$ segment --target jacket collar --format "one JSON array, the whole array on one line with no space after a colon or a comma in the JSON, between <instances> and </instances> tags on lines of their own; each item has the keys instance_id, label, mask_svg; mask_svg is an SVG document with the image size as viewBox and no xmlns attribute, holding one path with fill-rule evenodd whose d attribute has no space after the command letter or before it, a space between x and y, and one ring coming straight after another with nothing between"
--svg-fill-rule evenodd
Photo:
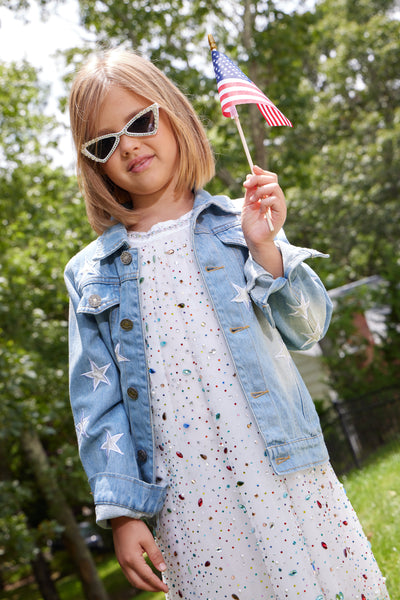
<instances>
[{"instance_id":1,"label":"jacket collar","mask_svg":"<svg viewBox=\"0 0 400 600\"><path fill-rule=\"evenodd\" d=\"M116 223L116 224L107 229L96 241L96 247L93 260L99 260L104 259L123 247L129 247L127 231L124 225L120 223Z\"/></svg>"},{"instance_id":2,"label":"jacket collar","mask_svg":"<svg viewBox=\"0 0 400 600\"><path fill-rule=\"evenodd\" d=\"M195 197L193 210L195 219L203 210L210 206L214 205L221 209L222 211L233 214L241 214L242 201L233 201L227 196L223 195L219 195L213 196L209 193L204 190L200 190L196 193Z\"/></svg>"},{"instance_id":3,"label":"jacket collar","mask_svg":"<svg viewBox=\"0 0 400 600\"><path fill-rule=\"evenodd\" d=\"M124 225L120 223L116 223L104 232L96 241L96 249L92 260L101 260L111 255L119 249L129 247L127 231ZM228 197L223 195L213 196L204 190L200 190L196 192L193 209L193 220L195 221L200 213L210 206L215 205L223 211L232 214L240 214L241 210L241 201L233 203Z\"/></svg>"}]
</instances>

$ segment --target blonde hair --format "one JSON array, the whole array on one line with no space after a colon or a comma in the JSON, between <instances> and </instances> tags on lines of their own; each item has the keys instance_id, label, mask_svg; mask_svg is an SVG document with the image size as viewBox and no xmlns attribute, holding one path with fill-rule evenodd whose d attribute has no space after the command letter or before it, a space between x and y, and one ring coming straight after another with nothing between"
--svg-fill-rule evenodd
<instances>
[{"instance_id":1,"label":"blonde hair","mask_svg":"<svg viewBox=\"0 0 400 600\"><path fill-rule=\"evenodd\" d=\"M69 102L71 129L77 153L77 171L79 184L85 199L87 215L92 228L98 233L102 233L116 221L128 226L136 224L135 210L131 208L131 199L126 191L113 184L103 172L101 165L84 156L80 150L82 144L94 136L96 120L101 110L101 105L108 90L114 85L133 92L149 100L149 104L157 102L168 118L178 146L179 160L176 188L177 192L201 189L214 175L214 158L203 127L192 106L188 100L172 82L151 62L132 52L116 49L93 56L78 73L72 85Z\"/></svg>"}]
</instances>

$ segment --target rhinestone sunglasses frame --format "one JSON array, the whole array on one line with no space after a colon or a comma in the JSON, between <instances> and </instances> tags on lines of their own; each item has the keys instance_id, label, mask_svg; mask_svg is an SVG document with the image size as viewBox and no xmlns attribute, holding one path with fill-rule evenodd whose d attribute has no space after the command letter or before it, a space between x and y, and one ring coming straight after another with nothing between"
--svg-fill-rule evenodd
<instances>
[{"instance_id":1,"label":"rhinestone sunglasses frame","mask_svg":"<svg viewBox=\"0 0 400 600\"><path fill-rule=\"evenodd\" d=\"M159 105L155 103L145 108L135 115L123 128L120 132L107 134L97 137L86 142L81 147L81 152L87 157L96 162L103 163L107 162L118 146L122 135L126 135L132 137L146 137L155 135L158 131L159 117ZM140 118L148 112L152 112L154 117L154 127L152 131L139 133L135 132L129 132L128 129L136 120ZM114 143L111 149L105 158L100 158L91 153L88 149L88 147L102 140L115 137Z\"/></svg>"}]
</instances>

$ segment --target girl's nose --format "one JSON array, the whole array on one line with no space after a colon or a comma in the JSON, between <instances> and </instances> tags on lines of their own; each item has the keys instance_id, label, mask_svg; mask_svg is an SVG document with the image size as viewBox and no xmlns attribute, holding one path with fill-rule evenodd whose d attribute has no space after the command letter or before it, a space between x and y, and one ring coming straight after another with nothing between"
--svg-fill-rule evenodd
<instances>
[{"instance_id":1,"label":"girl's nose","mask_svg":"<svg viewBox=\"0 0 400 600\"><path fill-rule=\"evenodd\" d=\"M140 145L140 138L136 137L128 136L124 134L120 137L119 146L120 152L124 155L128 154L134 150L136 150Z\"/></svg>"}]
</instances>

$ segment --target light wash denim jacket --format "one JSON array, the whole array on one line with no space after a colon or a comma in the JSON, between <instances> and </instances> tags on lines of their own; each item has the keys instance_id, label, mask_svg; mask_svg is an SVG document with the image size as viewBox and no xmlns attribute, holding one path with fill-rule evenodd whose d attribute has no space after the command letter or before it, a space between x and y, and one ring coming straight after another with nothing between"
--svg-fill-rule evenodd
<instances>
[{"instance_id":1,"label":"light wash denim jacket","mask_svg":"<svg viewBox=\"0 0 400 600\"><path fill-rule=\"evenodd\" d=\"M331 315L331 303L320 280L303 260L323 254L314 250L291 246L281 232L275 241L282 254L285 276L275 279L250 257L240 223L240 202L200 191L196 194L191 224L193 244L199 268L230 350L241 385L264 438L266 450L275 471L283 474L328 461L328 456L313 402L287 350L308 349L325 334ZM152 422L149 398L149 382L140 305L140 268L136 249L130 249L125 227L117 223L75 256L67 265L65 274L70 300L70 394L81 458L93 493L98 523L106 527L109 518L125 515L135 518L152 518L162 509L167 489L155 482L155 473ZM238 294L234 284L247 290L252 300L252 311L242 303L230 301ZM272 339L282 340L279 353L272 352Z\"/></svg>"}]
</instances>

